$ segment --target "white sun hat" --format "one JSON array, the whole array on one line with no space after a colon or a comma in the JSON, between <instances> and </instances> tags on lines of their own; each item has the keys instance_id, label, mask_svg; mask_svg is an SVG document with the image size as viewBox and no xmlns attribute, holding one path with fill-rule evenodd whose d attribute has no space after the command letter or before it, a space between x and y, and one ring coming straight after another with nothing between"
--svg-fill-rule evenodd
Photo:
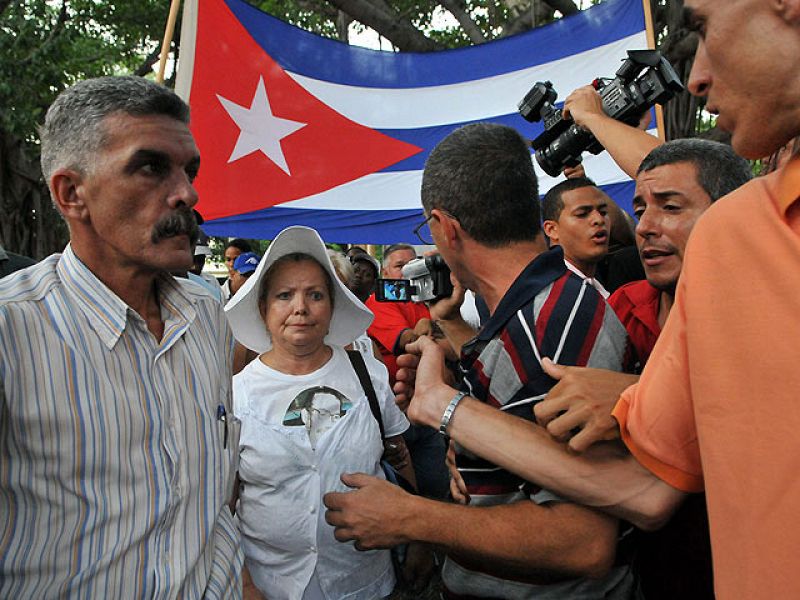
<instances>
[{"instance_id":1,"label":"white sun hat","mask_svg":"<svg viewBox=\"0 0 800 600\"><path fill-rule=\"evenodd\" d=\"M258 266L254 274L250 276L240 290L233 296L224 309L235 338L241 344L258 353L267 352L272 346L271 337L261 316L258 304L258 296L264 274L277 259L288 254L300 252L310 255L326 270L332 279L334 288L333 311L328 333L324 339L325 343L337 346L343 346L349 344L366 330L373 320L373 314L338 278L326 250L324 243L315 229L302 226L292 226L281 231L271 244Z\"/></svg>"}]
</instances>

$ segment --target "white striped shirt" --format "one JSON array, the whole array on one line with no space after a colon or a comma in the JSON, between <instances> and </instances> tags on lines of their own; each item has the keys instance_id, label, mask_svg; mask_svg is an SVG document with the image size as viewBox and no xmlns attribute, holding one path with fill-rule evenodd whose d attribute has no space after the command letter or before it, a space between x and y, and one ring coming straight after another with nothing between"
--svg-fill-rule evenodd
<instances>
[{"instance_id":1,"label":"white striped shirt","mask_svg":"<svg viewBox=\"0 0 800 600\"><path fill-rule=\"evenodd\" d=\"M226 504L231 488L238 433L224 430L234 423L218 420L218 411L230 411L232 339L219 302L197 285L180 283L166 274L156 280L165 332L160 342L148 331L145 321L90 272L67 246L64 253L0 280L0 598L240 598L242 557L238 531Z\"/></svg>"}]
</instances>

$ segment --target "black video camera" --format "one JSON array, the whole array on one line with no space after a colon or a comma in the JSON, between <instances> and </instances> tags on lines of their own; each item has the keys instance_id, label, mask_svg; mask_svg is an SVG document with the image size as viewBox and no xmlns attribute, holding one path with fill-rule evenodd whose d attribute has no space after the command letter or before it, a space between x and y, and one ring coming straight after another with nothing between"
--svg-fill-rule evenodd
<instances>
[{"instance_id":1,"label":"black video camera","mask_svg":"<svg viewBox=\"0 0 800 600\"><path fill-rule=\"evenodd\" d=\"M599 79L592 83L601 96L603 111L613 119L636 126L643 114L655 104L664 104L677 93L683 91L684 87L671 65L659 52L652 50L631 50L613 80L606 82ZM518 105L520 114L530 122L544 121L544 132L531 142L537 161L543 170L551 176L558 176L566 166L574 167L581 162L581 155L585 150L598 155L604 148L591 133L563 116L561 109L556 108L554 104L558 94L550 82L537 82Z\"/></svg>"}]
</instances>

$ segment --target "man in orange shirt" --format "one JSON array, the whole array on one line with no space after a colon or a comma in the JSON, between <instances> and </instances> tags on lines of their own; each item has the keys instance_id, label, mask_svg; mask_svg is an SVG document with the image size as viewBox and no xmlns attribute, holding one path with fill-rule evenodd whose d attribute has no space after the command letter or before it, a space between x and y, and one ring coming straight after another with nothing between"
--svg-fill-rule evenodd
<instances>
[{"instance_id":1,"label":"man in orange shirt","mask_svg":"<svg viewBox=\"0 0 800 600\"><path fill-rule=\"evenodd\" d=\"M797 398L800 387L800 198L800 160L796 158L778 172L747 184L708 210L699 221L690 239L674 307L638 384L626 390L615 411L628 452L598 443L581 456L568 453L542 429L465 399L448 413L448 433L464 448L561 494L654 529L665 522L688 492L706 490L710 521L717 598L800 598L800 574L795 559L800 553L800 528L795 524L800 487L796 474L800 443L796 442L800 419ZM794 60L800 53L800 0L728 0L686 0L685 7L700 38L689 85L694 94L708 98L707 109L719 114L718 125L732 132L732 146L742 156L753 159L766 156L800 133L800 75ZM418 422L438 424L454 392L440 380L441 351L424 338L410 348L422 354L416 374L416 390L408 415ZM368 515L350 513L337 535L357 539L364 548L391 539L373 537Z\"/></svg>"}]
</instances>

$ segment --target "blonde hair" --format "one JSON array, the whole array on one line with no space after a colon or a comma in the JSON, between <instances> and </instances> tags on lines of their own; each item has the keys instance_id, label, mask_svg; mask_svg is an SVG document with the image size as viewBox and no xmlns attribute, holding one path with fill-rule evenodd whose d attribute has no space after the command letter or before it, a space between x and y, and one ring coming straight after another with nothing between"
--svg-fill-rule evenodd
<instances>
[{"instance_id":1,"label":"blonde hair","mask_svg":"<svg viewBox=\"0 0 800 600\"><path fill-rule=\"evenodd\" d=\"M334 268L337 276L344 285L349 288L354 277L354 270L351 262L344 254L338 251L328 248L326 250Z\"/></svg>"}]
</instances>

